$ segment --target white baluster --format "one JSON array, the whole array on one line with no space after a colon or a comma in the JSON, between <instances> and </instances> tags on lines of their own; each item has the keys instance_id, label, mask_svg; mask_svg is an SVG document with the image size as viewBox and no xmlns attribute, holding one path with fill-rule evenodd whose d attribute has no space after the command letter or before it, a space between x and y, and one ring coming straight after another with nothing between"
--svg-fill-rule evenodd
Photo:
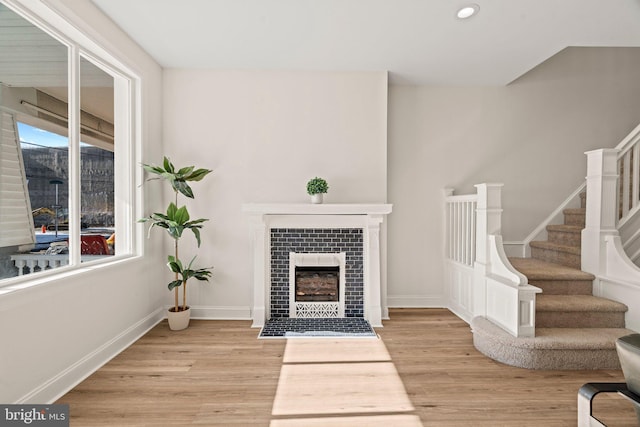
<instances>
[{"instance_id":1,"label":"white baluster","mask_svg":"<svg viewBox=\"0 0 640 427\"><path fill-rule=\"evenodd\" d=\"M15 260L14 262L17 269L18 267L18 275L20 276L24 274L24 272L23 270L26 265L26 261L24 260Z\"/></svg>"}]
</instances>

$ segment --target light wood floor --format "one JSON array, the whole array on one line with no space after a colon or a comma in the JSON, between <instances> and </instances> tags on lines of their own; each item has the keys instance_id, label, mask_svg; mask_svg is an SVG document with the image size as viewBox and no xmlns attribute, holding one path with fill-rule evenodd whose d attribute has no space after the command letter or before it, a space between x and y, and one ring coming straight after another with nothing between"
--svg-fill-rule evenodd
<instances>
[{"instance_id":1,"label":"light wood floor","mask_svg":"<svg viewBox=\"0 0 640 427\"><path fill-rule=\"evenodd\" d=\"M366 387L379 395L391 380L396 387L399 382L392 378L396 371L408 397L409 408L397 387L388 398L406 404L396 411L392 406L378 414L375 407L370 408L371 414L363 413L363 406L352 414L329 418L333 424L346 425L367 415L379 415L381 420L407 419L407 426L419 419L426 426L576 426L576 396L578 388L586 382L623 382L621 371L533 371L506 366L488 359L474 349L469 325L444 309L399 309L391 311L391 318L377 331L382 339L382 349L367 351L364 345L330 347L329 340L325 343L332 360L322 361L317 350L286 350L287 340L257 340L258 329L251 329L249 321L193 321L186 331L170 332L165 321L58 401L70 405L71 426L160 426L164 425L245 426L290 426L321 425L326 414L314 414L314 421L304 422L304 414L293 417L280 410L291 399L280 380L294 377L300 366L324 364L332 369L336 358L355 365L356 360L344 360L340 354L353 358L358 354L370 354L367 364L384 363L386 379L380 376L380 387ZM596 399L596 415L611 427L636 425L634 413L627 403L615 397L602 396ZM313 361L299 359L297 366L286 359L285 351L290 359L292 354L314 355ZM298 385L308 395L313 395L315 383L311 380L308 387ZM342 389L353 387L353 379L344 375ZM362 374L362 378L377 379L370 374ZM348 396L342 404L349 409ZM276 397L276 390L286 398ZM279 410L274 411L274 399ZM386 426L396 426L392 420ZM360 425L378 425L366 422ZM289 378L284 374L293 371Z\"/></svg>"}]
</instances>

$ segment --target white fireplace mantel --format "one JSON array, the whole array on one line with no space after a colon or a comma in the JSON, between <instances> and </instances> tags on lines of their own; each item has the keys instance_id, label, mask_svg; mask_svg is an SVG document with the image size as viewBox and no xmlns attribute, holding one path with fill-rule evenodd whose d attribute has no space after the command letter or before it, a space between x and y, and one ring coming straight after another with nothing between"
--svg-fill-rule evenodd
<instances>
[{"instance_id":1,"label":"white fireplace mantel","mask_svg":"<svg viewBox=\"0 0 640 427\"><path fill-rule=\"evenodd\" d=\"M385 216L392 212L392 204L309 204L269 203L243 204L242 211L251 217L254 261L253 297L252 318L254 327L262 327L269 316L270 294L270 228L363 228L364 246L363 250L364 286L364 317L375 327L382 327L381 286L381 263L380 228Z\"/></svg>"},{"instance_id":2,"label":"white fireplace mantel","mask_svg":"<svg viewBox=\"0 0 640 427\"><path fill-rule=\"evenodd\" d=\"M314 204L308 203L304 204L274 203L257 203L253 204L244 204L242 210L246 213L251 214L274 215L383 215L390 214L392 210L392 204Z\"/></svg>"}]
</instances>

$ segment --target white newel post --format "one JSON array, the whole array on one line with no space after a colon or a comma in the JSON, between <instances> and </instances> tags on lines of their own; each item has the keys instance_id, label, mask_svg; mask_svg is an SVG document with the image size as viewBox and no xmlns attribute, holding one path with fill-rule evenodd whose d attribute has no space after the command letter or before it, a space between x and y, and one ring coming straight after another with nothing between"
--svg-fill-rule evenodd
<instances>
[{"instance_id":1,"label":"white newel post","mask_svg":"<svg viewBox=\"0 0 640 427\"><path fill-rule=\"evenodd\" d=\"M617 182L618 177L617 168L618 149L600 149L587 152L587 175L586 180L587 184L586 211L585 227L582 232L581 269L593 274L597 277L604 274L606 253L605 246L605 237L611 235L617 235L616 222ZM601 291L598 278L594 283L594 294L599 295Z\"/></svg>"},{"instance_id":2,"label":"white newel post","mask_svg":"<svg viewBox=\"0 0 640 427\"><path fill-rule=\"evenodd\" d=\"M474 266L473 307L473 316L486 316L486 284L485 277L490 272L489 257L489 234L501 234L501 190L504 184L497 184L483 183L475 185L478 197L476 211L476 259Z\"/></svg>"}]
</instances>

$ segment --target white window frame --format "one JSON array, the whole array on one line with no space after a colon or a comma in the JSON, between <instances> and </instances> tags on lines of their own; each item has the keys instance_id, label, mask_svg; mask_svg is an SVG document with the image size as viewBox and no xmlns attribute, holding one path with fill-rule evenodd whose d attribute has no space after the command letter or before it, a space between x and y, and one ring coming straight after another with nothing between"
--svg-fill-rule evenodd
<instances>
[{"instance_id":1,"label":"white window frame","mask_svg":"<svg viewBox=\"0 0 640 427\"><path fill-rule=\"evenodd\" d=\"M3 4L66 47L68 51L68 97L69 119L68 123L69 157L69 265L51 270L0 280L0 294L9 290L3 288L37 279L53 279L59 275L91 265L102 265L141 255L142 249L141 227L135 227L136 220L141 209L141 189L142 175L141 168L136 168L141 158L141 129L140 120L141 78L115 56L87 36L42 2L38 0L0 0ZM114 212L117 235L114 256L93 261L81 263L80 255L80 63L82 57L114 78L114 193Z\"/></svg>"}]
</instances>

